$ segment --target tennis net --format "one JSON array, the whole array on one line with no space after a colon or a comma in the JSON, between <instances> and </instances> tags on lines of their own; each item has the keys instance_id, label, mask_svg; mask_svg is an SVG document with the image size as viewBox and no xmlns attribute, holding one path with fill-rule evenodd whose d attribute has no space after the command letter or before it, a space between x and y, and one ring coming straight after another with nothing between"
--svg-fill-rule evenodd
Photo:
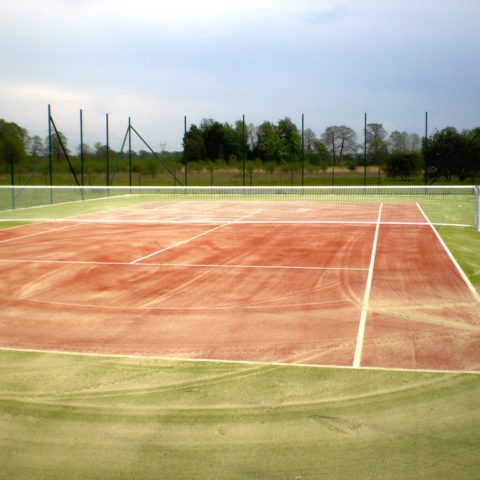
<instances>
[{"instance_id":1,"label":"tennis net","mask_svg":"<svg viewBox=\"0 0 480 480\"><path fill-rule=\"evenodd\" d=\"M427 224L479 227L480 205L479 187L469 186L307 187L110 187L90 186L86 187L56 186L0 186L0 222L45 222L49 221L159 223L294 223L362 223Z\"/></svg>"}]
</instances>

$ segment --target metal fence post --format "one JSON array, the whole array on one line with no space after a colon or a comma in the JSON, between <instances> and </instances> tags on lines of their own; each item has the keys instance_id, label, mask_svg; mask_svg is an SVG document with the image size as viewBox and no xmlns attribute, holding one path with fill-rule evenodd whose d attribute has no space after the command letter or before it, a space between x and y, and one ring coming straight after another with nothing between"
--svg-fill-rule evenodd
<instances>
[{"instance_id":1,"label":"metal fence post","mask_svg":"<svg viewBox=\"0 0 480 480\"><path fill-rule=\"evenodd\" d=\"M475 188L475 228L477 232L480 232L480 186L477 185Z\"/></svg>"}]
</instances>

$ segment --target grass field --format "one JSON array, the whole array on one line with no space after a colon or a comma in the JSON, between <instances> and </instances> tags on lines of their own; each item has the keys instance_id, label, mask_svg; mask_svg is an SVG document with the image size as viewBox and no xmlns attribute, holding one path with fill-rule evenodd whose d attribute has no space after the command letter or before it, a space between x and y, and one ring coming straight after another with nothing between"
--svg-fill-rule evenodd
<instances>
[{"instance_id":1,"label":"grass field","mask_svg":"<svg viewBox=\"0 0 480 480\"><path fill-rule=\"evenodd\" d=\"M480 464L478 453L480 422L480 376L475 374L416 373L339 369L228 364L11 352L5 351L0 354L1 381L0 388L0 461L4 477L10 479L151 479L317 479L321 478L382 479L471 479L478 475Z\"/></svg>"},{"instance_id":2,"label":"grass field","mask_svg":"<svg viewBox=\"0 0 480 480\"><path fill-rule=\"evenodd\" d=\"M25 352L0 350L0 468L2 478L11 480L54 479L255 479L266 480L345 479L471 479L480 477L480 374L431 373L203 362ZM439 227L439 231L473 284L480 290L480 234L469 228Z\"/></svg>"}]
</instances>

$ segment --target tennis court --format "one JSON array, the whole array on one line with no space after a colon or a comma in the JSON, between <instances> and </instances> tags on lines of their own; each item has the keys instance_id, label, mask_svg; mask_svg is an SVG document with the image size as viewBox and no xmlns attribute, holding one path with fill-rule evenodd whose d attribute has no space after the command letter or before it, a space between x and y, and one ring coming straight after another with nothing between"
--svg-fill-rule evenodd
<instances>
[{"instance_id":1,"label":"tennis court","mask_svg":"<svg viewBox=\"0 0 480 480\"><path fill-rule=\"evenodd\" d=\"M0 230L0 347L9 348L236 361L423 370L480 371L480 299L431 224L473 225L476 197L471 191L399 190L371 190L245 189L147 189L143 190L67 189L2 190L2 220L31 223Z\"/></svg>"}]
</instances>

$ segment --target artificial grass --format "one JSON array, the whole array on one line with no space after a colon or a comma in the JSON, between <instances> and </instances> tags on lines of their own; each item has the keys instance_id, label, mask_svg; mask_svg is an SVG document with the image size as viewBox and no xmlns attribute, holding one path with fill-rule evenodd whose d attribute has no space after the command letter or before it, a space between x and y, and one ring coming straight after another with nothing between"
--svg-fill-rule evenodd
<instances>
[{"instance_id":1,"label":"artificial grass","mask_svg":"<svg viewBox=\"0 0 480 480\"><path fill-rule=\"evenodd\" d=\"M33 479L266 479L468 479L475 478L480 470L478 447L480 443L480 374L457 374L249 365L39 353L0 350L0 472L8 480ZM438 227L439 232L473 284L480 290L480 234L469 228Z\"/></svg>"},{"instance_id":2,"label":"artificial grass","mask_svg":"<svg viewBox=\"0 0 480 480\"><path fill-rule=\"evenodd\" d=\"M0 355L0 464L6 479L105 479L208 479L212 478L257 479L380 478L384 479L429 478L472 478L480 467L480 460L476 454L480 437L480 375L383 371L212 363L2 351Z\"/></svg>"},{"instance_id":3,"label":"artificial grass","mask_svg":"<svg viewBox=\"0 0 480 480\"><path fill-rule=\"evenodd\" d=\"M436 227L438 231L464 272L480 294L480 233L471 228Z\"/></svg>"}]
</instances>

